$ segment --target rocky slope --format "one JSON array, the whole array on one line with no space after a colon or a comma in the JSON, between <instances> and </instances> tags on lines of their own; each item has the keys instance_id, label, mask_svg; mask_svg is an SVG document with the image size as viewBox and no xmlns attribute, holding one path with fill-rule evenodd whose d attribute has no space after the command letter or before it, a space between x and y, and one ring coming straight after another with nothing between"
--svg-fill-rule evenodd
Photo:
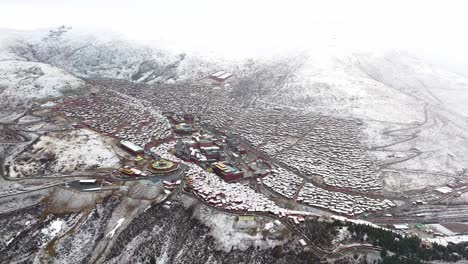
<instances>
[{"instance_id":1,"label":"rocky slope","mask_svg":"<svg viewBox=\"0 0 468 264\"><path fill-rule=\"evenodd\" d=\"M45 263L101 263L152 263L156 261L160 263L225 263L228 259L230 263L309 263L318 261L317 257L310 252L304 252L297 243L288 243L274 247L264 246L248 246L242 250L237 249L223 250L222 243L229 243L230 236L235 235L220 229L223 239L215 239L212 235L213 229L199 219L196 212L200 210L209 210L206 206L188 201L186 196L176 199L168 210L161 204L155 204L150 207L139 206L139 212L134 219L118 228L112 219L121 213L119 208L126 203L125 199L110 197L88 209L72 212L63 207L55 211L47 211L47 204L43 203L17 210L1 214L2 230L1 228L0 263L30 263L34 261L41 261ZM116 230L114 236L105 230ZM249 244L253 241L246 240L242 242ZM64 194L62 191L56 194ZM257 239L251 235L251 239Z\"/></svg>"}]
</instances>

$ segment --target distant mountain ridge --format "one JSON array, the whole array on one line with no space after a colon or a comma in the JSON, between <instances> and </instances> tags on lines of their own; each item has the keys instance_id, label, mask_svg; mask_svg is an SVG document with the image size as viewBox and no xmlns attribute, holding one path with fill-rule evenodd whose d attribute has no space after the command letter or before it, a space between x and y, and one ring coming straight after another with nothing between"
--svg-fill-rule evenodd
<instances>
[{"instance_id":1,"label":"distant mountain ridge","mask_svg":"<svg viewBox=\"0 0 468 264\"><path fill-rule=\"evenodd\" d=\"M208 73L196 69L205 69L207 63L199 58L182 54L177 54L167 51L144 46L125 39L121 36L109 33L96 35L65 27L60 27L56 29L28 32L6 32L12 37L2 46L8 50L0 58L43 62L68 71L80 77L95 78L110 78L123 79L135 82L154 83L183 79L198 78Z\"/></svg>"}]
</instances>

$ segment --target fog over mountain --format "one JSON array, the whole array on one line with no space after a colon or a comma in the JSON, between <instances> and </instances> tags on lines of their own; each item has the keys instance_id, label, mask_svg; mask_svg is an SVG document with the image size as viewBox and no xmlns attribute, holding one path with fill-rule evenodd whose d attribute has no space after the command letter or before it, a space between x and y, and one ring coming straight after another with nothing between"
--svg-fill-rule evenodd
<instances>
[{"instance_id":1,"label":"fog over mountain","mask_svg":"<svg viewBox=\"0 0 468 264\"><path fill-rule=\"evenodd\" d=\"M0 12L0 27L17 29L32 29L64 25L124 33L131 39L184 51L208 53L236 58L242 56L270 55L280 51L332 47L339 50L349 50L402 49L448 69L459 73L468 74L468 56L464 49L468 44L468 38L463 32L468 20L464 14L466 3L458 0L447 3L443 1L370 1L366 0L350 1L265 1L215 1L209 0L195 1L137 1L131 3L123 0L113 1L62 1L4 0Z\"/></svg>"},{"instance_id":2,"label":"fog over mountain","mask_svg":"<svg viewBox=\"0 0 468 264\"><path fill-rule=\"evenodd\" d=\"M468 37L463 33L468 22L463 1L297 1L122 1L3 0L0 6L0 263L323 263L346 264L377 263L462 263L468 259L468 55Z\"/></svg>"}]
</instances>

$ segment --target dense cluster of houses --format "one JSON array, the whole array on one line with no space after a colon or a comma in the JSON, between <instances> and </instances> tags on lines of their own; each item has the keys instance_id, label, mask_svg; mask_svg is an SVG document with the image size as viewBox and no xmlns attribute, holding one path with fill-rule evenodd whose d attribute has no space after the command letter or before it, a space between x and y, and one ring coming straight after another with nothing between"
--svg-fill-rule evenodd
<instances>
[{"instance_id":1,"label":"dense cluster of houses","mask_svg":"<svg viewBox=\"0 0 468 264\"><path fill-rule=\"evenodd\" d=\"M257 192L250 187L248 183L227 183L215 174L207 172L197 165L193 163L184 161L168 153L168 149L172 148L174 144L167 143L151 149L150 151L162 157L186 164L189 168L186 172L186 177L190 178L191 184L193 189L193 193L208 203L219 208L227 210L245 212L251 212L268 213L280 216L290 216L294 217L312 215L311 213L295 211L279 207L272 201L262 194Z\"/></svg>"},{"instance_id":2,"label":"dense cluster of houses","mask_svg":"<svg viewBox=\"0 0 468 264\"><path fill-rule=\"evenodd\" d=\"M226 90L193 84L189 88L181 84L162 84L151 89L136 89L132 84L120 83L115 86L112 80L107 87L117 87L118 93L135 98L169 112L184 125L177 127L180 131L190 130L185 117L181 119L174 112L200 118L201 126L208 125L228 135L236 135L246 140L254 147L273 158L285 167L311 178L320 179L331 188L336 188L337 193L316 187L308 183L299 191L303 179L287 170L277 169L262 179L263 183L272 190L290 199L297 197L298 201L318 207L322 207L341 214L352 215L363 212L384 209L392 206L392 202L342 193L340 189L367 192L378 191L382 189L372 164L359 140L359 125L357 121L325 116L304 115L290 109L258 108L244 108L230 97ZM144 107L124 103L129 98L105 95L77 100L62 110L68 115L76 117L84 117L87 125L97 130L143 146L154 138L166 138L171 132L170 122L159 120L159 115L147 114ZM235 192L242 194L237 188L248 189L246 197L255 191L240 183L229 185L213 174L203 171L204 165L225 160L221 145L215 144L215 140L205 138L205 135L193 134L193 138L178 140L174 153L192 167L199 169L200 176L194 181L195 191L213 203L222 204L229 209L236 209L233 197ZM222 163L218 167L222 170L236 172L235 167ZM225 188L223 195L216 194L221 188ZM267 210L267 203L258 207ZM261 196L259 203L268 198ZM209 178L207 183L201 178ZM176 158L171 154L169 159Z\"/></svg>"},{"instance_id":3,"label":"dense cluster of houses","mask_svg":"<svg viewBox=\"0 0 468 264\"><path fill-rule=\"evenodd\" d=\"M191 166L191 168L187 173L194 179L193 190L194 194L214 206L228 210L235 211L269 213L277 216L298 215L307 215L309 213L293 211L279 207L272 201L262 194L257 192L249 187L248 183L228 183L222 180L216 175L212 173L208 173L195 166Z\"/></svg>"},{"instance_id":4,"label":"dense cluster of houses","mask_svg":"<svg viewBox=\"0 0 468 264\"><path fill-rule=\"evenodd\" d=\"M167 150L175 146L175 143L168 143L151 149L152 152L164 158L184 163L189 166L185 177L189 177L194 194L213 206L228 210L236 211L257 212L269 213L280 216L292 215L295 221L299 221L301 215L306 215L306 213L293 211L278 207L275 203L262 194L257 192L250 187L248 183L228 183L215 174L207 172L197 165L193 163L184 161L168 153ZM282 168L273 169L271 174L260 180L267 186L276 192L292 200L296 192L298 192L297 201L312 206L325 209L333 212L348 216L352 216L366 212L370 212L387 209L396 205L389 200L383 200L361 196L329 191L315 186L311 183L307 183L299 190L302 180L301 178Z\"/></svg>"},{"instance_id":5,"label":"dense cluster of houses","mask_svg":"<svg viewBox=\"0 0 468 264\"><path fill-rule=\"evenodd\" d=\"M360 214L365 212L383 210L395 206L395 204L388 200L381 200L358 195L354 195L325 190L310 183L305 183L300 190L301 185L304 180L293 173L282 168L278 168L271 171L271 174L266 177L259 179L263 184L275 192L289 199L297 199L296 201L312 206L328 210L337 213L349 216Z\"/></svg>"},{"instance_id":6,"label":"dense cluster of houses","mask_svg":"<svg viewBox=\"0 0 468 264\"><path fill-rule=\"evenodd\" d=\"M99 85L108 87L123 94L129 95L142 101L147 101L154 107L158 108L163 112L182 113L186 115L198 115L203 112L207 104L210 104L213 100L211 97L213 94L212 88L194 83L177 83L173 84L167 83L161 83L157 85L149 85L141 83L129 83L124 81L114 80L98 80Z\"/></svg>"},{"instance_id":7,"label":"dense cluster of houses","mask_svg":"<svg viewBox=\"0 0 468 264\"><path fill-rule=\"evenodd\" d=\"M184 116L201 117L201 122L212 126L218 129L222 129L229 126L241 113L242 109L238 103L233 101L233 96L224 89L215 89L205 83L176 83L172 84L168 83L163 83L149 87L147 84L135 83L129 83L117 80L98 80L99 85L110 87L109 88L145 101L151 102L152 106L156 107L165 112L172 113L170 119L174 115ZM177 120L175 118L176 123L180 123L181 119Z\"/></svg>"},{"instance_id":8,"label":"dense cluster of houses","mask_svg":"<svg viewBox=\"0 0 468 264\"><path fill-rule=\"evenodd\" d=\"M171 127L166 118L159 114L146 109L142 106L133 104L128 98L122 97L114 93L108 92L102 94L84 98L79 98L75 100L69 101L59 106L59 110L61 111L68 117L78 118L83 124L101 133L134 143L140 146L144 146L152 141L164 139L171 135Z\"/></svg>"},{"instance_id":9,"label":"dense cluster of houses","mask_svg":"<svg viewBox=\"0 0 468 264\"><path fill-rule=\"evenodd\" d=\"M260 150L283 161L285 165L295 169L304 175L321 177L326 184L338 188L350 189L367 192L380 191L382 187L375 172L373 165L360 141L358 121L327 116L317 116L301 114L290 109L254 108L243 109L241 104L235 101L225 89L217 89L201 84L191 84L189 88L184 84L165 84L149 89L135 89L133 85L119 83L119 85L109 84L123 93L152 102L161 109L175 113L193 114L202 117L201 122L228 134L239 135Z\"/></svg>"},{"instance_id":10,"label":"dense cluster of houses","mask_svg":"<svg viewBox=\"0 0 468 264\"><path fill-rule=\"evenodd\" d=\"M306 183L299 193L297 201L313 206L329 210L336 213L352 216L366 212L388 209L396 205L391 200L381 200L357 195L353 195L337 192L330 191L317 187L310 183Z\"/></svg>"},{"instance_id":11,"label":"dense cluster of houses","mask_svg":"<svg viewBox=\"0 0 468 264\"><path fill-rule=\"evenodd\" d=\"M313 116L308 116L298 115L291 113L286 113L278 111L262 111L251 109L248 115L246 115L231 128L231 133L235 133L250 142L253 146L271 156L277 155L292 145L297 143L300 139L302 135L306 134L311 129L309 129L317 118ZM283 156L281 155L277 157L283 158Z\"/></svg>"},{"instance_id":12,"label":"dense cluster of houses","mask_svg":"<svg viewBox=\"0 0 468 264\"><path fill-rule=\"evenodd\" d=\"M304 175L320 177L326 184L337 188L350 189L358 191L380 191L382 187L375 172L373 164L359 140L359 126L357 121L325 116L307 116L272 112L266 113L252 110L250 114L246 116L232 127L232 132L237 134L265 153L276 158L284 165L294 169Z\"/></svg>"},{"instance_id":13,"label":"dense cluster of houses","mask_svg":"<svg viewBox=\"0 0 468 264\"><path fill-rule=\"evenodd\" d=\"M297 144L292 148L283 153L285 161L302 173L306 175L319 176L324 180L325 184L339 188L363 191L379 191L382 187L375 172L372 162L366 154L364 149L359 142L358 129L356 122L353 120L345 120L328 117L322 117L315 125L313 129L305 136L301 144Z\"/></svg>"},{"instance_id":14,"label":"dense cluster of houses","mask_svg":"<svg viewBox=\"0 0 468 264\"><path fill-rule=\"evenodd\" d=\"M287 198L292 199L298 190L298 189L303 181L303 179L292 173L282 168L278 168L271 171L271 174L261 179L262 183L270 188L277 193L278 193Z\"/></svg>"}]
</instances>

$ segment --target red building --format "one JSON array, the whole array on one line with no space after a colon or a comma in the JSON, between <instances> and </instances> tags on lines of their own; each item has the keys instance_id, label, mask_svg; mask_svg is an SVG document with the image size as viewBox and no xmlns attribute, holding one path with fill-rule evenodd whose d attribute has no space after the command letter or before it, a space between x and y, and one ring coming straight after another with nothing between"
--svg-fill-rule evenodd
<instances>
[{"instance_id":1,"label":"red building","mask_svg":"<svg viewBox=\"0 0 468 264\"><path fill-rule=\"evenodd\" d=\"M219 82L223 82L225 81L232 76L232 73L227 72L223 71L219 71L210 75L209 78L213 79L214 80Z\"/></svg>"},{"instance_id":2,"label":"red building","mask_svg":"<svg viewBox=\"0 0 468 264\"><path fill-rule=\"evenodd\" d=\"M244 177L244 173L235 167L224 162L216 162L212 164L213 167L213 171L224 180L228 182L240 179Z\"/></svg>"}]
</instances>

